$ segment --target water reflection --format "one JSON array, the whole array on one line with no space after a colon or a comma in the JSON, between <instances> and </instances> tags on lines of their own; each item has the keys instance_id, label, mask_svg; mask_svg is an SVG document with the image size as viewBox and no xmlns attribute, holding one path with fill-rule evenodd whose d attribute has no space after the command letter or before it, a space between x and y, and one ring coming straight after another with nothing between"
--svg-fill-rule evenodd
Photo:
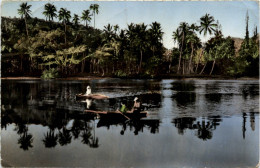
<instances>
[{"instance_id":1,"label":"water reflection","mask_svg":"<svg viewBox=\"0 0 260 168\"><path fill-rule=\"evenodd\" d=\"M33 137L32 134L28 133L28 129L27 125L23 124L24 123L20 123L18 124L17 124L14 130L18 132L16 133L21 136L19 137L18 141L18 144L20 144L20 148L22 148L24 150L28 150L28 149L33 147L32 145L33 141Z\"/></svg>"},{"instance_id":2,"label":"water reflection","mask_svg":"<svg viewBox=\"0 0 260 168\"><path fill-rule=\"evenodd\" d=\"M60 82L56 81L48 82L43 81L37 82L5 82L2 86L1 126L3 133L12 135L3 138L3 146L11 147L17 153L21 152L26 154L35 152L30 161L35 162L35 158L39 159L39 150L42 146L53 150L41 150L45 154L55 156L57 153L66 157L72 153L76 156L90 156L85 161L74 159L73 166L78 162L93 168L96 156L104 158L107 151L114 150L113 155L118 157L117 153L125 155L130 150L132 155L141 157L149 155L153 160L160 159L167 162L174 158L181 160L180 156L187 156L191 161L195 155L187 154L186 149L191 148L204 163L222 155L230 159L235 154L243 154L244 149L251 152L247 143L255 144L258 133L259 97L259 92L258 84L241 81L181 81L177 80L157 81L123 81L119 83L113 80L109 81L104 80L91 83L87 82ZM143 109L148 111L148 117L135 120L98 118L83 111L87 109L107 111L113 111L120 107L121 102L125 102L129 110L133 105L133 100L136 95L143 105ZM109 95L110 99L102 100L75 100L75 94L83 92L89 83L95 91ZM129 142L138 145L148 141L134 152L129 149ZM228 140L223 143L221 150L215 154L211 152L224 140ZM111 135L116 144L120 144L121 152L111 144ZM138 167L143 167L143 159L137 160L132 158L134 163L139 162ZM164 153L161 157L148 151L156 149L160 153ZM115 159L111 156L109 161L108 166L113 165ZM208 148L210 157L205 157L205 152ZM2 150L4 154L9 153L7 147ZM62 165L62 161L54 159L58 165ZM225 136L227 130L232 132L230 136ZM84 146L89 150L76 150ZM198 163L200 167L208 166ZM219 157L216 161L223 161ZM179 152L175 156L175 150ZM237 146L242 146L240 150ZM181 144L188 147L184 148ZM95 165L99 167L104 165Z\"/></svg>"},{"instance_id":3,"label":"water reflection","mask_svg":"<svg viewBox=\"0 0 260 168\"><path fill-rule=\"evenodd\" d=\"M248 116L248 115L247 113L243 113L242 116L243 121L242 126L242 135L244 140L246 137L246 130L247 130L246 128L246 124ZM255 129L255 115L258 114L254 112L250 112L249 115L250 126L252 131L256 130Z\"/></svg>"},{"instance_id":4,"label":"water reflection","mask_svg":"<svg viewBox=\"0 0 260 168\"><path fill-rule=\"evenodd\" d=\"M50 129L49 130L45 135L44 133L44 139L42 140L46 148L53 148L57 145L58 135L55 134L54 130Z\"/></svg>"},{"instance_id":5,"label":"water reflection","mask_svg":"<svg viewBox=\"0 0 260 168\"><path fill-rule=\"evenodd\" d=\"M194 92L195 90L195 86L193 81L185 81L183 82L174 82L173 81L171 90L178 92L174 95L172 95L172 98L176 100L178 106L186 108L186 106L194 104L196 99L196 93Z\"/></svg>"},{"instance_id":6,"label":"water reflection","mask_svg":"<svg viewBox=\"0 0 260 168\"><path fill-rule=\"evenodd\" d=\"M138 135L139 132L143 132L144 128L148 129L150 133L154 134L159 132L160 121L157 119L150 119L132 120L127 121L125 120L121 120L119 119L117 120L105 118L101 118L97 124L97 127L106 127L109 131L110 127L110 126L114 125L122 127L121 131L120 132L121 135L124 135L124 132L128 129L136 135Z\"/></svg>"},{"instance_id":7,"label":"water reflection","mask_svg":"<svg viewBox=\"0 0 260 168\"><path fill-rule=\"evenodd\" d=\"M215 130L217 125L220 123L221 119L217 117L219 119L216 123L216 120L212 120L211 118L207 118L208 119L203 118L202 120L198 120L195 118L186 117L182 118L174 118L172 122L177 129L178 129L178 133L181 135L183 135L186 129L193 130L197 131L195 133L195 134L198 138L204 140L204 141L212 139L213 135L213 131ZM212 118L216 118L214 117L213 117Z\"/></svg>"},{"instance_id":8,"label":"water reflection","mask_svg":"<svg viewBox=\"0 0 260 168\"><path fill-rule=\"evenodd\" d=\"M249 84L243 84L240 89L242 90L242 95L244 99L247 99L248 97L253 98L257 96L259 96L259 85Z\"/></svg>"}]
</instances>

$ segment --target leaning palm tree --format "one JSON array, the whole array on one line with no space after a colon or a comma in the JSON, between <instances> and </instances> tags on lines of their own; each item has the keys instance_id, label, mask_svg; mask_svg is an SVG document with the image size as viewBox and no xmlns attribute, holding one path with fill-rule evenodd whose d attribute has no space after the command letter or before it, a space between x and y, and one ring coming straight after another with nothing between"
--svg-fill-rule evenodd
<instances>
[{"instance_id":1,"label":"leaning palm tree","mask_svg":"<svg viewBox=\"0 0 260 168\"><path fill-rule=\"evenodd\" d=\"M45 15L47 21L47 18L50 22L52 20L53 22L53 18L56 18L57 16L56 11L57 13L57 10L55 6L53 4L47 3L44 7L43 15Z\"/></svg>"},{"instance_id":2,"label":"leaning palm tree","mask_svg":"<svg viewBox=\"0 0 260 168\"><path fill-rule=\"evenodd\" d=\"M79 16L76 14L74 14L74 16L72 20L75 26L77 26L79 22Z\"/></svg>"},{"instance_id":3,"label":"leaning palm tree","mask_svg":"<svg viewBox=\"0 0 260 168\"><path fill-rule=\"evenodd\" d=\"M21 7L18 9L18 14L21 15L21 18L24 19L25 23L26 33L27 33L27 37L29 36L28 34L27 19L30 18L31 12L30 7L31 9L31 5L27 5L27 3L23 3L19 6Z\"/></svg>"},{"instance_id":4,"label":"leaning palm tree","mask_svg":"<svg viewBox=\"0 0 260 168\"><path fill-rule=\"evenodd\" d=\"M68 9L61 8L59 12L59 20L62 21L63 25L64 23L65 31L65 45L66 43L66 25L69 21L69 20L71 17L70 11L66 10Z\"/></svg>"},{"instance_id":5,"label":"leaning palm tree","mask_svg":"<svg viewBox=\"0 0 260 168\"><path fill-rule=\"evenodd\" d=\"M88 23L89 22L91 21L91 19L90 11L89 10L85 10L82 12L82 17L81 18L84 22L85 20L86 28Z\"/></svg>"},{"instance_id":6,"label":"leaning palm tree","mask_svg":"<svg viewBox=\"0 0 260 168\"><path fill-rule=\"evenodd\" d=\"M91 4L90 6L90 10L92 10L94 17L94 29L95 27L95 14L98 14L99 12L99 5L97 4Z\"/></svg>"},{"instance_id":7,"label":"leaning palm tree","mask_svg":"<svg viewBox=\"0 0 260 168\"><path fill-rule=\"evenodd\" d=\"M206 13L204 17L203 15L200 19L200 35L203 31L204 36L206 36L208 32L211 36L212 33L216 31L216 29L218 26L215 22L214 24L215 20L214 17L209 15L209 14ZM203 71L207 63L208 62L206 62L201 72L200 71L200 75Z\"/></svg>"}]
</instances>

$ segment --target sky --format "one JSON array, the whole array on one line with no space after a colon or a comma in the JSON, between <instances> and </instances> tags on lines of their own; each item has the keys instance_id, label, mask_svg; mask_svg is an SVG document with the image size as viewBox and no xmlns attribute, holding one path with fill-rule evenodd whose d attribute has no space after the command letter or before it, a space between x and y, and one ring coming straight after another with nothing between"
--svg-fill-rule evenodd
<instances>
[{"instance_id":1,"label":"sky","mask_svg":"<svg viewBox=\"0 0 260 168\"><path fill-rule=\"evenodd\" d=\"M71 15L77 14L81 16L83 10L89 9L90 5L95 3L100 5L98 16L96 14L96 28L103 29L109 23L113 25L118 24L121 30L127 28L127 25L131 23L144 23L148 25L155 21L160 23L164 33L163 38L163 43L166 48L170 49L176 46L172 38L173 31L175 31L181 22L186 22L190 24L195 23L199 25L200 18L207 13L213 16L215 20L218 20L222 28L222 32L225 37L229 36L234 37L244 38L246 23L245 19L247 11L249 15L249 28L250 36L252 36L254 27L257 26L259 31L259 4L255 1L177 1L112 1L108 2L102 1L49 1L56 6L57 10L61 8L65 8L71 11ZM8 1L2 1L1 6L1 16L12 17L19 17L17 10L22 2ZM32 1L34 2L28 1L28 4L32 5L31 9L33 18L34 17L45 19L43 14L44 6L48 1ZM204 42L211 37L208 36L199 35L203 43ZM93 18L91 24L93 27Z\"/></svg>"}]
</instances>

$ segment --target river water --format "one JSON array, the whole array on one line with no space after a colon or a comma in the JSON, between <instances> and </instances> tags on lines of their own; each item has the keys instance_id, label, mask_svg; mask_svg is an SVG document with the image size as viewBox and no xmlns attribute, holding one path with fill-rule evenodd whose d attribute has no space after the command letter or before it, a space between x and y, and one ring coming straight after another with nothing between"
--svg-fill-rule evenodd
<instances>
[{"instance_id":1,"label":"river water","mask_svg":"<svg viewBox=\"0 0 260 168\"><path fill-rule=\"evenodd\" d=\"M1 157L3 166L28 167L141 167L214 167L218 168L247 167L255 167L259 161L259 85L258 80L133 80L111 79L85 81L39 80L1 80ZM108 119L84 113L85 109L114 111L120 107L121 102L125 103L129 110L133 104L133 100L137 95L144 109L148 111L148 117L129 121ZM92 87L92 93L99 93L107 95L110 99L100 100L79 100L75 99L76 94L85 92L88 85Z\"/></svg>"}]
</instances>

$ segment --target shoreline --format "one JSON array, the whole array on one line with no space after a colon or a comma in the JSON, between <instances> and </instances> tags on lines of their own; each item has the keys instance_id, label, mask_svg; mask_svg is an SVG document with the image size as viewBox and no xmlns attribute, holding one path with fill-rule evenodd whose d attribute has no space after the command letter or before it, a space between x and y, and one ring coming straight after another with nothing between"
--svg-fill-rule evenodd
<instances>
[{"instance_id":1,"label":"shoreline","mask_svg":"<svg viewBox=\"0 0 260 168\"><path fill-rule=\"evenodd\" d=\"M106 79L152 79L154 78L126 78L108 77L88 76L84 77L80 77L78 76L74 77L70 77L51 79L43 79L39 77L26 77L20 76L18 77L1 77L0 79L3 80L84 80L82 81L87 80ZM233 77L215 76L210 77L208 76L171 76L173 77L169 77L155 78L154 79L168 79L187 80L259 80L259 77L239 77L237 78Z\"/></svg>"}]
</instances>

